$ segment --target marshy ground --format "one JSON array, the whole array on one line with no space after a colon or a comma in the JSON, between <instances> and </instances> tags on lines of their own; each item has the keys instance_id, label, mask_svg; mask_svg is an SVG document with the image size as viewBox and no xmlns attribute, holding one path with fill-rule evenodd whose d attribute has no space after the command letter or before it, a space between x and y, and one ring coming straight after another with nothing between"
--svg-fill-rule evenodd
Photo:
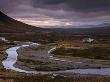
<instances>
[{"instance_id":1,"label":"marshy ground","mask_svg":"<svg viewBox=\"0 0 110 82\"><path fill-rule=\"evenodd\" d=\"M42 71L57 71L61 70L76 69L93 68L109 68L110 66L110 59L109 61L110 56L109 51L110 53L110 48L109 46L110 44L106 43L102 44L103 43L95 43L93 44L83 43L79 41L65 41L67 42L62 42L54 44L47 44L39 46L36 46L24 47L17 50L18 54L19 54L17 64L16 62L16 66L18 66L22 68L28 69L29 68L33 70ZM47 52L52 48L56 46L58 48L54 51L50 53Z\"/></svg>"},{"instance_id":2,"label":"marshy ground","mask_svg":"<svg viewBox=\"0 0 110 82\"><path fill-rule=\"evenodd\" d=\"M60 46L61 47L68 49L76 49L80 50L87 49L89 48L86 46L92 47L96 46L100 47L104 46L104 48L108 48L108 44L83 44L77 45L77 43L73 43L71 46L70 44L71 42L62 42L55 45L51 44L47 45L37 46L33 46L29 47L21 48L17 51L19 55L18 57L18 61L16 65L18 65L22 68L29 69L25 67L29 67L31 69L42 71L42 70L49 71L51 70L52 71L62 70L74 68L91 68L106 67L110 67L109 59L103 59L91 58L79 56L77 57L70 54L69 56L65 54L63 56L60 54L55 54L56 51L51 53L54 53L54 60L52 57L48 52L48 50L49 50L55 46L57 46L59 51ZM37 74L37 75L21 73L18 73L11 70L3 70L2 63L1 63L0 76L0 82L53 82L51 81L56 82L110 82L110 77L108 76L90 75L85 75L75 74L71 76L71 75L64 76L44 75ZM14 45L8 45L4 44L0 46L1 56L0 54L1 62L6 56L5 50ZM61 60L67 60L65 61L59 61ZM82 45L84 46L82 47L81 47ZM70 62L71 60L73 62ZM57 59L59 58L60 60ZM69 62L67 62L68 60Z\"/></svg>"},{"instance_id":3,"label":"marshy ground","mask_svg":"<svg viewBox=\"0 0 110 82\"><path fill-rule=\"evenodd\" d=\"M92 59L109 60L110 60L110 42L104 43L99 42L93 43L85 43L78 41L74 41L76 42L72 41L73 42L66 41L67 42L63 42L59 44L58 48L54 51L52 53L55 55L65 56L78 57Z\"/></svg>"}]
</instances>

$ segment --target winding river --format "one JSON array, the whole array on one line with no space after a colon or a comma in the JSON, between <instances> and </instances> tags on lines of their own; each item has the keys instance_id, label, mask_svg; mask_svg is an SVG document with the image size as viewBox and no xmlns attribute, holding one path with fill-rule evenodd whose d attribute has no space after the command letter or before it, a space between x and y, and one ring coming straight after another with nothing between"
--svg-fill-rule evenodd
<instances>
[{"instance_id":1,"label":"winding river","mask_svg":"<svg viewBox=\"0 0 110 82\"><path fill-rule=\"evenodd\" d=\"M36 43L28 43L30 44L15 47L10 48L6 50L6 52L8 55L7 59L3 61L2 62L4 66L5 69L9 69L19 72L29 73L38 74L56 74L65 73L76 74L74 73L79 74L91 74L96 75L94 74L99 75L105 75L110 76L110 68L106 68L96 69L91 69L93 68L89 69L91 68L85 69L76 69L61 71L55 71L53 72L49 71L51 72L37 71L31 71L23 70L19 68L14 67L15 62L16 64L18 54L17 51L19 48L24 47L30 46L33 45L40 45ZM48 51L48 53L55 49L55 46L54 48Z\"/></svg>"}]
</instances>

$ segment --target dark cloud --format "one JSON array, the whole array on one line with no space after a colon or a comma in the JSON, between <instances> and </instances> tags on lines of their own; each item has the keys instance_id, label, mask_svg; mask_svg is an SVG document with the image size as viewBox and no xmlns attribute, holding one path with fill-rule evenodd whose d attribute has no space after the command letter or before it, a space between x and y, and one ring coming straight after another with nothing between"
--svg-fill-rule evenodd
<instances>
[{"instance_id":1,"label":"dark cloud","mask_svg":"<svg viewBox=\"0 0 110 82\"><path fill-rule=\"evenodd\" d=\"M86 12L91 14L91 12L96 12L94 13L101 12L108 12L109 14L110 6L110 0L4 0L0 1L0 9L6 12L8 12L12 10L16 10L16 7L22 4L24 4L24 7L28 1L30 4L27 5L30 5L34 8L38 8L50 10L63 10L67 13L71 13L76 12L84 13Z\"/></svg>"},{"instance_id":2,"label":"dark cloud","mask_svg":"<svg viewBox=\"0 0 110 82\"><path fill-rule=\"evenodd\" d=\"M33 0L33 6L36 7L42 8L55 9L61 9L74 11L83 12L90 12L101 11L105 10L103 11L108 10L110 10L110 0Z\"/></svg>"},{"instance_id":3,"label":"dark cloud","mask_svg":"<svg viewBox=\"0 0 110 82\"><path fill-rule=\"evenodd\" d=\"M0 0L0 10L6 13L12 11L16 9L14 8L18 7L16 6L20 4L21 0L15 0L17 1L13 0Z\"/></svg>"},{"instance_id":4,"label":"dark cloud","mask_svg":"<svg viewBox=\"0 0 110 82\"><path fill-rule=\"evenodd\" d=\"M50 22L49 25L52 22L57 25L61 24L62 25L67 24L65 25L69 25L69 23L73 25L75 25L75 21L77 24L77 25L96 24L98 24L106 22L110 22L110 0L1 0L0 3L0 10L4 11L6 13L10 16L16 18L23 18L27 20L28 18L29 20L31 19L34 24L36 24L35 20L36 21L40 22L39 21L43 22L39 19L42 19L46 24L48 23L44 21L48 21L48 18Z\"/></svg>"}]
</instances>

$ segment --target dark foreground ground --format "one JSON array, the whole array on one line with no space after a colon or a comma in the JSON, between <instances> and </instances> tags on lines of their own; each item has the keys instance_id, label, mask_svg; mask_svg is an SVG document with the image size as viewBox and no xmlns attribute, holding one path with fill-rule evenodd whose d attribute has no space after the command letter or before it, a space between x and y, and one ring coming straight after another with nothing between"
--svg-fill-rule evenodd
<instances>
[{"instance_id":1,"label":"dark foreground ground","mask_svg":"<svg viewBox=\"0 0 110 82\"><path fill-rule=\"evenodd\" d=\"M12 46L16 46L13 44L2 44L4 45L0 45L0 82L110 82L110 77L106 76L92 75L76 75L76 74L72 76L67 75L69 76L67 77L62 76L46 75L36 75L21 73L17 73L10 70L5 70L3 67L2 63L1 63L3 59L7 56L5 52L6 49ZM64 40L63 41L65 40L63 39L70 40L70 38L73 40L75 39L82 40L83 37L75 36L76 35L69 37L68 39L66 36L66 38L62 36L60 37L59 35L58 37L54 35L51 35L45 38L50 38L47 40L49 41L45 40L41 40L45 43L46 43L46 41L49 43L50 42L56 41L58 42ZM109 39L109 35L108 37L100 36L102 37L95 37L95 39L102 43L106 43L108 44ZM15 40L13 39L20 40L22 38L23 38L26 40L23 41L30 41L29 40L29 39L28 40L26 38L28 38L28 37L25 38L24 37L14 38L18 35L14 36L10 36L10 40ZM36 40L35 43L38 39L37 38L39 37L36 37L36 39L34 38ZM35 40L30 40L32 41L33 41ZM109 61L109 59L106 60ZM6 35L8 38L7 34ZM79 38L76 38L77 37ZM58 41L57 40L58 38Z\"/></svg>"},{"instance_id":2,"label":"dark foreground ground","mask_svg":"<svg viewBox=\"0 0 110 82\"><path fill-rule=\"evenodd\" d=\"M83 75L77 75L65 77L61 76L57 76L47 75L36 75L26 74L18 73L14 73L10 72L12 73L6 72L0 72L0 82L110 82L110 77L104 76L97 76Z\"/></svg>"}]
</instances>

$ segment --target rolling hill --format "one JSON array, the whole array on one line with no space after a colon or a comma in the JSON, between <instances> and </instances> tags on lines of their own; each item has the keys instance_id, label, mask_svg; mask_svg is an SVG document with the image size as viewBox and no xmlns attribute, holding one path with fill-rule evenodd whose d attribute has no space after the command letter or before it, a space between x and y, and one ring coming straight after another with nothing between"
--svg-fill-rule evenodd
<instances>
[{"instance_id":1,"label":"rolling hill","mask_svg":"<svg viewBox=\"0 0 110 82\"><path fill-rule=\"evenodd\" d=\"M38 27L33 26L25 24L14 19L10 17L9 17L0 11L0 33L18 33L31 32L43 32L48 30L46 29L45 29Z\"/></svg>"},{"instance_id":2,"label":"rolling hill","mask_svg":"<svg viewBox=\"0 0 110 82\"><path fill-rule=\"evenodd\" d=\"M51 30L44 28L37 27L26 24L16 20L6 15L0 11L0 37L4 37L10 40L16 41L14 40L18 41L16 40L21 41L30 41L39 42L40 41L41 43L42 40L46 40L48 35L52 35L49 33L53 32Z\"/></svg>"},{"instance_id":3,"label":"rolling hill","mask_svg":"<svg viewBox=\"0 0 110 82\"><path fill-rule=\"evenodd\" d=\"M110 33L110 26L107 26L95 27L96 26L89 28L73 28L75 27L71 28L49 28L55 32L69 33Z\"/></svg>"},{"instance_id":4,"label":"rolling hill","mask_svg":"<svg viewBox=\"0 0 110 82\"><path fill-rule=\"evenodd\" d=\"M98 32L96 33L101 32L105 32L110 33L110 26L106 26L96 27L95 26L92 28L73 28L75 27L71 28L54 28L46 29L38 27L33 26L26 24L25 24L14 19L10 17L9 17L0 11L0 33L14 33L12 32L16 33L17 31L17 33L32 32L48 32L52 31L57 32L80 32L78 33L82 32L80 33L84 32L84 33L88 32L86 33L91 32Z\"/></svg>"},{"instance_id":5,"label":"rolling hill","mask_svg":"<svg viewBox=\"0 0 110 82\"><path fill-rule=\"evenodd\" d=\"M109 24L108 26L103 26L102 24L102 27L95 27L95 26L91 28L46 28L46 29L38 27L33 26L26 24L25 24L14 19L8 16L1 12L0 13L0 35L1 37L5 37L11 40L27 41L42 42L52 42L60 40L69 39L75 39L73 38L77 39L75 38L79 39L80 37L80 39L86 35L91 35L91 34L97 38L101 37L102 39L102 37L108 39L110 39L110 28Z\"/></svg>"}]
</instances>

